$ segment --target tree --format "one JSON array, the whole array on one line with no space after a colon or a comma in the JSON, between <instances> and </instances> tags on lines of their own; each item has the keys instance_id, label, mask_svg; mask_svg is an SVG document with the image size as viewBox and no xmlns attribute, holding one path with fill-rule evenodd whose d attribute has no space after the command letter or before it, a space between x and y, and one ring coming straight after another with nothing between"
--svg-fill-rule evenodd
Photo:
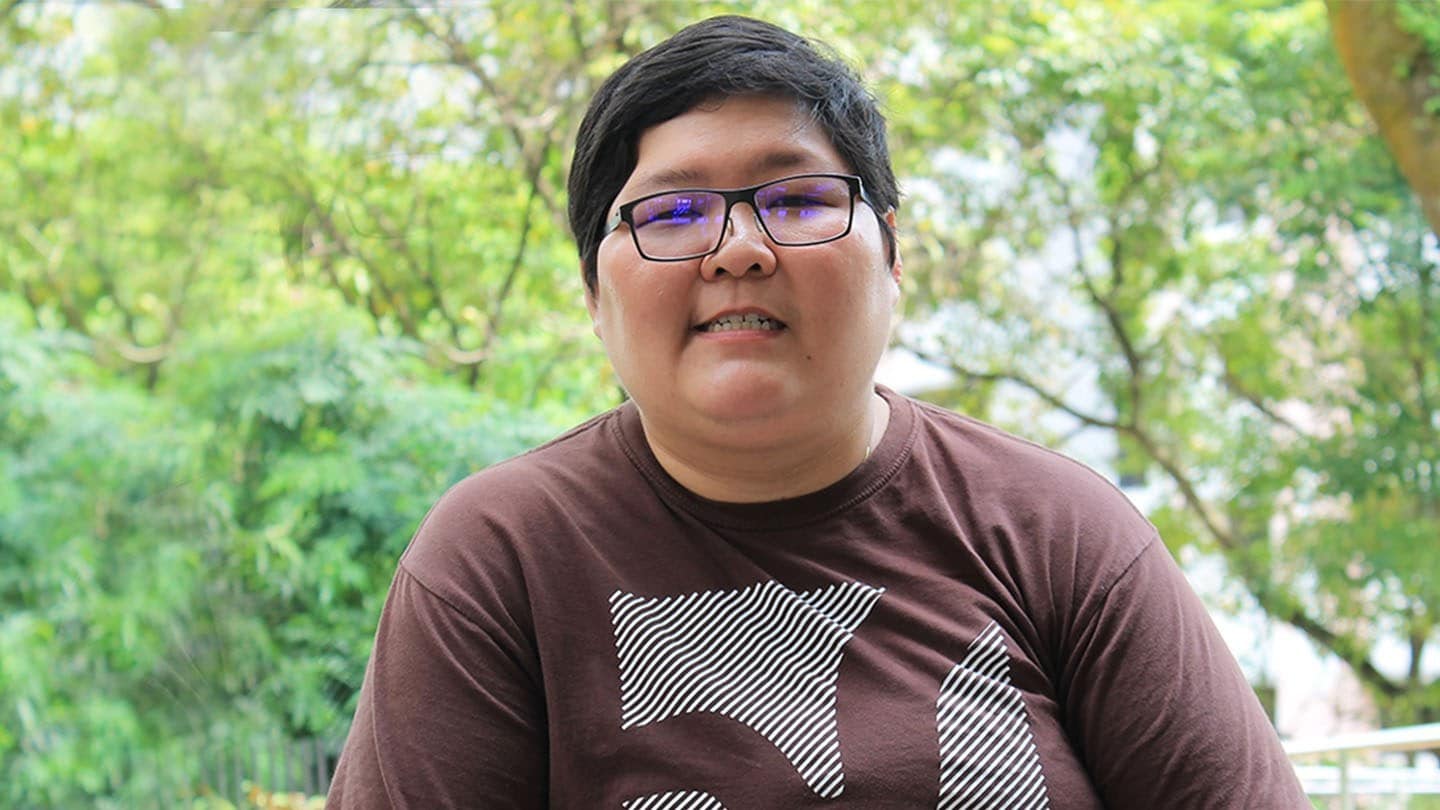
<instances>
[{"instance_id":1,"label":"tree","mask_svg":"<svg viewBox=\"0 0 1440 810\"><path fill-rule=\"evenodd\" d=\"M1440 711L1440 690L1419 664L1436 637L1433 613L1440 563L1427 551L1440 531L1433 475L1440 351L1434 328L1436 250L1389 159L1366 131L1329 50L1321 6L1161 3L1110 15L1099 7L1041 2L1015 4L979 23L963 14L938 16L891 95L917 104L896 114L899 150L911 179L908 215L918 238L904 247L915 293L902 343L958 375L951 402L1053 441L1099 431L1115 443L1117 469L1126 479L1149 480L1165 497L1150 513L1173 548L1217 553L1254 603L1348 664L1377 699L1387 723L1434 719ZM1410 653L1407 672L1383 671L1372 655L1381 637L1404 638Z\"/></svg>"},{"instance_id":2,"label":"tree","mask_svg":"<svg viewBox=\"0 0 1440 810\"><path fill-rule=\"evenodd\" d=\"M96 356L109 366L138 370L153 387L188 328L251 305L278 289L324 289L368 315L382 333L421 340L433 365L461 374L472 385L538 404L593 395L599 364L581 306L578 272L562 216L563 150L588 87L567 77L591 75L590 63L605 61L627 18L595 13L586 28L554 28L547 17L524 7L443 14L433 10L281 11L268 6L193 7L167 12L137 6L21 7L5 23L13 64L41 81L3 99L12 142L0 164L9 197L0 225L7 254L0 282L20 293L37 325L59 325L92 339ZM522 75L519 65L551 65L543 88Z\"/></svg>"}]
</instances>

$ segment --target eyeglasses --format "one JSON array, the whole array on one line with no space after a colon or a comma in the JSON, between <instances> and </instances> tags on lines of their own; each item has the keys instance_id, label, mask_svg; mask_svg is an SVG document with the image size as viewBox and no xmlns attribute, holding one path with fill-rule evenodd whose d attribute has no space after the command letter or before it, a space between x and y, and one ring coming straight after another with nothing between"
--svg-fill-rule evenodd
<instances>
[{"instance_id":1,"label":"eyeglasses","mask_svg":"<svg viewBox=\"0 0 1440 810\"><path fill-rule=\"evenodd\" d=\"M765 234L778 246L813 246L842 238L851 231L856 196L874 209L857 175L818 173L791 176L744 188L730 190L686 189L660 192L622 204L607 224L603 239L623 223L628 225L639 254L650 261L678 261L710 255L720 248L734 204L742 202L751 205Z\"/></svg>"}]
</instances>

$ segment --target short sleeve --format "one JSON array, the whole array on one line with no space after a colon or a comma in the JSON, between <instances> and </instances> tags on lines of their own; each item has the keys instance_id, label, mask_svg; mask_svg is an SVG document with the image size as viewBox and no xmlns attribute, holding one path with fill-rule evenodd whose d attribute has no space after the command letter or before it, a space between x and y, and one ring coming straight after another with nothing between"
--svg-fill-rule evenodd
<instances>
[{"instance_id":1,"label":"short sleeve","mask_svg":"<svg viewBox=\"0 0 1440 810\"><path fill-rule=\"evenodd\" d=\"M327 799L329 810L392 808L436 810L480 807L518 810L547 807L547 761L544 709L533 650L515 640L522 635L504 619L464 614L428 588L402 563L388 594L352 726Z\"/></svg>"},{"instance_id":2,"label":"short sleeve","mask_svg":"<svg viewBox=\"0 0 1440 810\"><path fill-rule=\"evenodd\" d=\"M1062 680L1065 723L1106 806L1116 810L1172 809L1279 810L1310 807L1270 722L1205 609L1161 542L1151 541L1108 588L1098 582L1074 633L1074 648L1066 652Z\"/></svg>"}]
</instances>

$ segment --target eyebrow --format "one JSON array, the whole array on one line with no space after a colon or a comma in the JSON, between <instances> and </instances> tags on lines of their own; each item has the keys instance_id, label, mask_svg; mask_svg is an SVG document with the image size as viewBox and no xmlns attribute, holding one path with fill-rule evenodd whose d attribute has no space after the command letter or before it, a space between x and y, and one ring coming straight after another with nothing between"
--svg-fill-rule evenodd
<instances>
[{"instance_id":1,"label":"eyebrow","mask_svg":"<svg viewBox=\"0 0 1440 810\"><path fill-rule=\"evenodd\" d=\"M641 196L658 191L682 188L691 188L704 185L707 175L694 169L677 167L657 170L644 176L641 182L637 183L635 188L636 194ZM807 151L784 149L767 153L747 166L751 173L759 174L815 164L817 156Z\"/></svg>"}]
</instances>

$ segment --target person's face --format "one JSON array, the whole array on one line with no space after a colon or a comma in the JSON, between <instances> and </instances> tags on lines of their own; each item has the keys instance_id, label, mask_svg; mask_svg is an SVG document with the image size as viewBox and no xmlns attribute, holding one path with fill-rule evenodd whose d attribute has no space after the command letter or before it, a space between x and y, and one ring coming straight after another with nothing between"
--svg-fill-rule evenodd
<instances>
[{"instance_id":1,"label":"person's face","mask_svg":"<svg viewBox=\"0 0 1440 810\"><path fill-rule=\"evenodd\" d=\"M739 203L730 212L731 227L716 254L672 263L642 259L627 225L605 237L598 250L596 291L586 294L592 321L621 382L648 422L693 430L723 426L756 428L734 439L766 441L764 426L792 429L807 424L823 427L840 402L852 405L869 396L875 368L886 345L898 292L899 260L889 265L877 213L856 199L851 233L835 241L811 246L777 246L763 233L749 204ZM853 173L824 132L788 99L742 96L704 104L646 131L639 140L637 166L610 208L648 194L678 188L737 188L808 172ZM753 314L769 321L716 330L710 327L723 316Z\"/></svg>"}]
</instances>

